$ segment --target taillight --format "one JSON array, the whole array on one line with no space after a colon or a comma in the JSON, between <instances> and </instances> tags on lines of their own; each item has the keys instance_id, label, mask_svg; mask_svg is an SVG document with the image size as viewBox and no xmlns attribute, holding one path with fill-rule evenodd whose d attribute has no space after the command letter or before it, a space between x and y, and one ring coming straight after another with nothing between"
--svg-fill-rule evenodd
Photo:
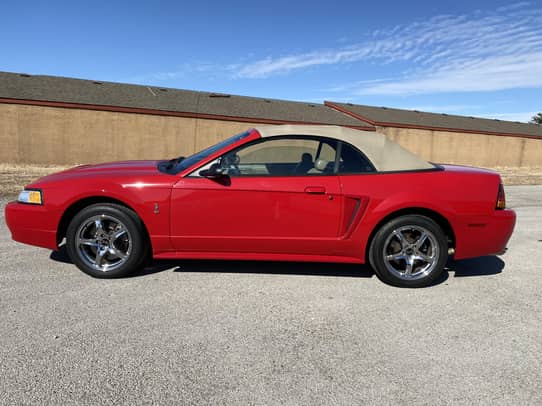
<instances>
[{"instance_id":1,"label":"taillight","mask_svg":"<svg viewBox=\"0 0 542 406\"><path fill-rule=\"evenodd\" d=\"M497 210L501 210L505 209L506 205L505 198L505 194L504 189L502 183L499 186L498 194L496 204L496 208Z\"/></svg>"}]
</instances>

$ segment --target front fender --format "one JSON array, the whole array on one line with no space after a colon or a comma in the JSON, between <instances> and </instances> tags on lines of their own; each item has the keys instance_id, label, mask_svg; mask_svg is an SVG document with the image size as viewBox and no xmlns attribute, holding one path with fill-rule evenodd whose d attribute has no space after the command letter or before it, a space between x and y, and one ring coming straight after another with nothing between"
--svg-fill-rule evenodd
<instances>
[{"instance_id":1,"label":"front fender","mask_svg":"<svg viewBox=\"0 0 542 406\"><path fill-rule=\"evenodd\" d=\"M56 229L60 227L61 218L73 208L87 201L90 205L94 201L116 201L132 209L142 220L148 232L154 253L172 250L169 234L171 188L166 186L159 186L147 185L139 183L130 184L102 183L87 182L81 187L74 187L68 191L63 187L59 186L48 188L46 192L48 196L47 204L56 215Z\"/></svg>"}]
</instances>

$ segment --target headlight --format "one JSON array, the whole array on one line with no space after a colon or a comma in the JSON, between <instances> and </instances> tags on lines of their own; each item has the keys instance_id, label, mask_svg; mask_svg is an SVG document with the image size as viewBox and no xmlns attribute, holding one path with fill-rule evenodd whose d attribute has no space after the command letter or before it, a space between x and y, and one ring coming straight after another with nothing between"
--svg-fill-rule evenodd
<instances>
[{"instance_id":1,"label":"headlight","mask_svg":"<svg viewBox=\"0 0 542 406\"><path fill-rule=\"evenodd\" d=\"M20 193L17 200L17 201L21 203L31 204L35 204L39 205L43 204L42 193L40 190L25 190L21 192Z\"/></svg>"}]
</instances>

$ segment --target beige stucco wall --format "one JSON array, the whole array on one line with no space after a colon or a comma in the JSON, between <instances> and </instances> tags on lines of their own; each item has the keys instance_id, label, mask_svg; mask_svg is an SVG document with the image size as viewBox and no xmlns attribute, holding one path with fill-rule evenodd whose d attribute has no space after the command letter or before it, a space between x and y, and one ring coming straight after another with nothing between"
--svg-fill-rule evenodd
<instances>
[{"instance_id":1,"label":"beige stucco wall","mask_svg":"<svg viewBox=\"0 0 542 406\"><path fill-rule=\"evenodd\" d=\"M30 164L69 164L104 162L113 160L134 159L160 159L190 154L227 137L256 125L247 123L177 117L47 107L9 104L0 104L0 162Z\"/></svg>"},{"instance_id":2,"label":"beige stucco wall","mask_svg":"<svg viewBox=\"0 0 542 406\"><path fill-rule=\"evenodd\" d=\"M240 132L258 124L240 122L86 110L8 104L0 104L0 163L68 165L126 159L160 159L190 154L229 136ZM465 164L486 167L515 167L542 166L542 139L535 139L478 134L385 127L381 126L378 130L420 156L433 162Z\"/></svg>"},{"instance_id":3,"label":"beige stucco wall","mask_svg":"<svg viewBox=\"0 0 542 406\"><path fill-rule=\"evenodd\" d=\"M385 134L391 139L427 160L439 163L450 163L470 165L484 167L519 167L542 166L542 139L535 139L529 138L455 132L385 127L378 127L377 131Z\"/></svg>"}]
</instances>

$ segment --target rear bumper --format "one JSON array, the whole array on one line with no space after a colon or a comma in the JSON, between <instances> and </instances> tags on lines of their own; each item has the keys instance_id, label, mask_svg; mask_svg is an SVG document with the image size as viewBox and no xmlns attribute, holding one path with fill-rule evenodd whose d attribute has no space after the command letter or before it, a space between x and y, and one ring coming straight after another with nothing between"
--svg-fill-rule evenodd
<instances>
[{"instance_id":1,"label":"rear bumper","mask_svg":"<svg viewBox=\"0 0 542 406\"><path fill-rule=\"evenodd\" d=\"M460 259L469 258L487 255L501 255L506 251L506 247L515 227L516 219L516 213L512 210L495 210L491 216L484 216L482 219L478 218L472 218L462 224L456 232L456 241L455 258Z\"/></svg>"},{"instance_id":2,"label":"rear bumper","mask_svg":"<svg viewBox=\"0 0 542 406\"><path fill-rule=\"evenodd\" d=\"M50 211L45 206L37 205L22 204L17 202L9 202L5 208L5 221L12 235L12 239L18 242L50 249L54 250L58 249L56 238L56 224L58 223L56 213Z\"/></svg>"}]
</instances>

